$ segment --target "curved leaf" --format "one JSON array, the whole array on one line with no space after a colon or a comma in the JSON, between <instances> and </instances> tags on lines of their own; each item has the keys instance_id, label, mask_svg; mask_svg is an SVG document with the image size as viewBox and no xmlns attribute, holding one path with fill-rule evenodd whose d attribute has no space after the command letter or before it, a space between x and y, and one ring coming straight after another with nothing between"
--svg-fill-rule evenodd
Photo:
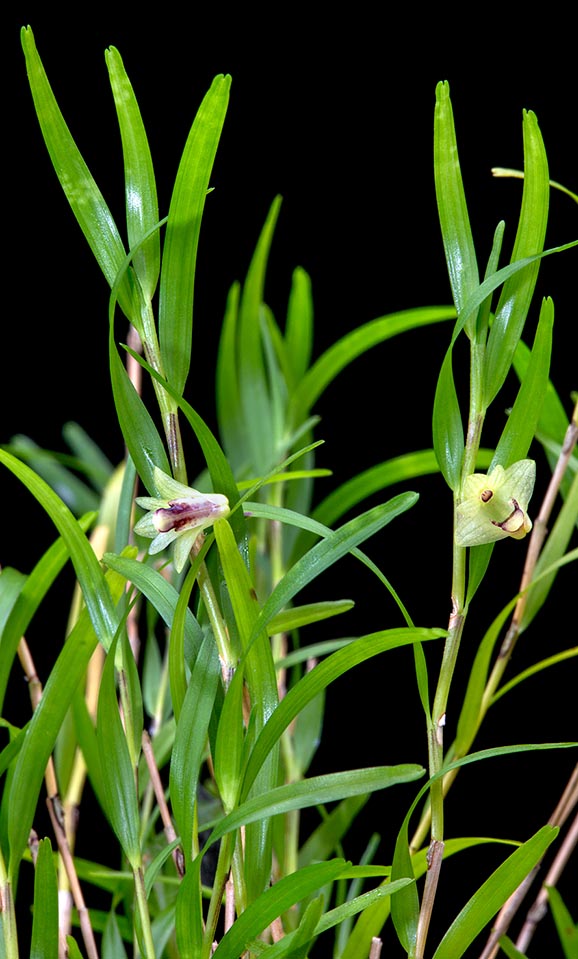
<instances>
[{"instance_id":1,"label":"curved leaf","mask_svg":"<svg viewBox=\"0 0 578 959\"><path fill-rule=\"evenodd\" d=\"M162 361L168 380L178 393L182 395L191 360L194 285L197 253L201 224L209 182L228 104L231 76L218 74L214 79L199 108L189 133L179 166L170 204L163 251L159 297L159 337Z\"/></svg>"},{"instance_id":2,"label":"curved leaf","mask_svg":"<svg viewBox=\"0 0 578 959\"><path fill-rule=\"evenodd\" d=\"M246 797L258 771L272 747L292 721L312 699L325 689L334 680L357 665L387 650L410 644L444 637L447 633L443 630L398 628L374 633L357 639L352 643L334 653L301 678L297 684L289 690L278 706L254 744L245 773L242 796Z\"/></svg>"},{"instance_id":3,"label":"curved leaf","mask_svg":"<svg viewBox=\"0 0 578 959\"><path fill-rule=\"evenodd\" d=\"M140 244L142 239L159 221L158 205L154 173L150 151L142 119L132 86L126 73L119 51L112 45L105 53L105 59L108 70L118 118L123 148L127 227L130 248L140 245L134 256L133 264L144 294L149 300L154 293L160 269L160 242L158 230L154 230L144 244Z\"/></svg>"},{"instance_id":4,"label":"curved leaf","mask_svg":"<svg viewBox=\"0 0 578 959\"><path fill-rule=\"evenodd\" d=\"M433 956L433 959L460 959L476 937L493 918L504 903L531 871L540 860L559 832L558 828L547 825L542 828L501 864L471 898L458 915L443 937Z\"/></svg>"},{"instance_id":5,"label":"curved leaf","mask_svg":"<svg viewBox=\"0 0 578 959\"><path fill-rule=\"evenodd\" d=\"M79 523L55 492L33 471L7 452L0 450L0 462L4 463L21 481L45 510L58 530L69 552L90 618L99 641L108 649L115 633L117 618L105 578L99 563Z\"/></svg>"},{"instance_id":6,"label":"curved leaf","mask_svg":"<svg viewBox=\"0 0 578 959\"><path fill-rule=\"evenodd\" d=\"M485 361L484 399L486 407L492 402L502 385L510 368L516 348L521 336L537 280L540 262L536 259L522 271L507 279L501 293L488 340ZM523 111L524 160L525 172L521 211L511 261L513 263L541 252L544 244L548 217L549 195L549 180L547 156L535 114L531 111Z\"/></svg>"},{"instance_id":7,"label":"curved leaf","mask_svg":"<svg viewBox=\"0 0 578 959\"><path fill-rule=\"evenodd\" d=\"M372 347L398 334L430 324L455 318L455 311L453 307L422 307L389 314L362 325L343 337L325 351L307 372L298 385L291 400L290 410L292 418L291 422L296 426L304 421L315 403L335 377L356 358Z\"/></svg>"},{"instance_id":8,"label":"curved leaf","mask_svg":"<svg viewBox=\"0 0 578 959\"><path fill-rule=\"evenodd\" d=\"M440 82L436 88L436 102L434 116L434 168L437 204L446 260L454 302L459 313L479 283L479 273L461 174L449 87L448 82ZM466 326L467 335L472 336L475 317L471 316Z\"/></svg>"},{"instance_id":9,"label":"curved leaf","mask_svg":"<svg viewBox=\"0 0 578 959\"><path fill-rule=\"evenodd\" d=\"M30 953L30 959L58 959L59 954L58 915L58 893L56 872L50 840L46 838L39 841L35 866L34 889L34 906L32 920L32 927Z\"/></svg>"},{"instance_id":10,"label":"curved leaf","mask_svg":"<svg viewBox=\"0 0 578 959\"><path fill-rule=\"evenodd\" d=\"M29 27L21 29L21 37L30 85L38 118L46 145L54 167L74 214L110 286L114 284L116 277L124 262L126 254L123 243L111 213L72 137L58 106L36 48L33 31ZM126 273L119 290L119 302L124 313L130 319L133 312L130 273Z\"/></svg>"}]
</instances>

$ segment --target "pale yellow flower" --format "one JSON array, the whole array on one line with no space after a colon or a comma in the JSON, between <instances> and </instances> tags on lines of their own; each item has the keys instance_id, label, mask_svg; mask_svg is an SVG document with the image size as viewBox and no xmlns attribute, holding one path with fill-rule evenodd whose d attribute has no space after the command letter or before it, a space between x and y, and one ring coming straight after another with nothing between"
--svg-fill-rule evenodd
<instances>
[{"instance_id":1,"label":"pale yellow flower","mask_svg":"<svg viewBox=\"0 0 578 959\"><path fill-rule=\"evenodd\" d=\"M507 470L498 465L488 475L475 473L466 478L456 513L455 543L459 546L473 546L492 542L509 537L521 539L532 529L532 523L527 512L528 504L534 488L536 468L534 460L526 459L515 462Z\"/></svg>"}]
</instances>

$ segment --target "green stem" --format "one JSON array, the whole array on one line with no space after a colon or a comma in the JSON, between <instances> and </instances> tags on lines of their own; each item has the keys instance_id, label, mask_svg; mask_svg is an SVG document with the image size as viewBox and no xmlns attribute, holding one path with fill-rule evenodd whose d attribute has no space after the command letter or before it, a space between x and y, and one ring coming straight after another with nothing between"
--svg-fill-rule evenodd
<instances>
[{"instance_id":1,"label":"green stem","mask_svg":"<svg viewBox=\"0 0 578 959\"><path fill-rule=\"evenodd\" d=\"M3 946L2 955L7 959L18 959L19 955L18 944L16 919L12 891L12 884L6 872L4 858L0 852L0 892L2 911L2 917L1 924L2 928Z\"/></svg>"},{"instance_id":2,"label":"green stem","mask_svg":"<svg viewBox=\"0 0 578 959\"><path fill-rule=\"evenodd\" d=\"M231 863L231 834L227 834L221 841L211 897L208 910L203 941L203 959L209 959L216 933L217 925L223 901L223 897L227 880L229 875Z\"/></svg>"},{"instance_id":3,"label":"green stem","mask_svg":"<svg viewBox=\"0 0 578 959\"><path fill-rule=\"evenodd\" d=\"M155 959L156 956L148 908L144 883L144 874L141 864L134 871L135 890L136 898L137 910L139 918L143 959Z\"/></svg>"},{"instance_id":4,"label":"green stem","mask_svg":"<svg viewBox=\"0 0 578 959\"><path fill-rule=\"evenodd\" d=\"M429 777L435 777L443 767L444 757L444 731L448 701L467 613L466 594L466 548L457 546L454 541L452 568L452 608L428 731ZM444 790L443 777L437 777L430 790L431 839L428 855L428 867L419 918L414 956L418 959L423 957L434 902L438 884L444 845ZM485 413L483 397L483 376L485 345L481 338L472 340L470 356L470 400L467 432L463 457L460 485L454 492L454 524L462 487L466 477L475 471Z\"/></svg>"},{"instance_id":5,"label":"green stem","mask_svg":"<svg viewBox=\"0 0 578 959\"><path fill-rule=\"evenodd\" d=\"M236 665L236 661L225 622L223 618L205 562L203 561L199 567L197 575L197 581L216 643L222 671L225 688L229 685ZM197 551L197 544L202 537L198 537L193 549Z\"/></svg>"}]
</instances>

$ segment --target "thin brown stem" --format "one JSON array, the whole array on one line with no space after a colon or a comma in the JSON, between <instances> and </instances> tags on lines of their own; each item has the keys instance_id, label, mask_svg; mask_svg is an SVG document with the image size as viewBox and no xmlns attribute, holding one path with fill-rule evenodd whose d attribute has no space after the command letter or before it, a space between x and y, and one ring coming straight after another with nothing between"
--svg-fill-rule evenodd
<instances>
[{"instance_id":1,"label":"thin brown stem","mask_svg":"<svg viewBox=\"0 0 578 959\"><path fill-rule=\"evenodd\" d=\"M165 797L164 790L154 755L150 738L145 730L142 735L142 748L161 817L166 838L169 844L174 842L177 837L175 832L170 813ZM172 855L178 875L182 878L184 874L184 860L182 850L178 847L173 850Z\"/></svg>"},{"instance_id":2,"label":"thin brown stem","mask_svg":"<svg viewBox=\"0 0 578 959\"><path fill-rule=\"evenodd\" d=\"M68 880L72 893L74 902L78 912L80 926L83 939L89 959L98 959L98 953L88 911L86 907L82 891L75 868L73 858L68 843L61 809L56 797L47 797L47 805L60 855L65 868Z\"/></svg>"}]
</instances>

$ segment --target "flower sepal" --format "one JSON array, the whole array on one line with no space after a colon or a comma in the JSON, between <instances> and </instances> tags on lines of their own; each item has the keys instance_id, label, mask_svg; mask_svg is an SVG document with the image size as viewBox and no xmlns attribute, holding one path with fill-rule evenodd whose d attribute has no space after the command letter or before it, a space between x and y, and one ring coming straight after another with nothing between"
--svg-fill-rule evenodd
<instances>
[{"instance_id":1,"label":"flower sepal","mask_svg":"<svg viewBox=\"0 0 578 959\"><path fill-rule=\"evenodd\" d=\"M498 464L488 475L475 473L466 477L456 511L455 543L462 547L480 545L497 541L509 537L522 540L532 528L532 522L527 512L528 505L535 484L536 464L531 458L514 462L507 470Z\"/></svg>"},{"instance_id":2,"label":"flower sepal","mask_svg":"<svg viewBox=\"0 0 578 959\"><path fill-rule=\"evenodd\" d=\"M149 554L157 554L174 542L174 564L177 572L181 572L200 532L218 520L226 517L230 511L227 497L217 493L204 493L180 483L155 466L153 475L155 486L159 494L158 498L146 496L136 498L135 503L148 512L135 524L134 530L138 535L152 539L149 549Z\"/></svg>"}]
</instances>

